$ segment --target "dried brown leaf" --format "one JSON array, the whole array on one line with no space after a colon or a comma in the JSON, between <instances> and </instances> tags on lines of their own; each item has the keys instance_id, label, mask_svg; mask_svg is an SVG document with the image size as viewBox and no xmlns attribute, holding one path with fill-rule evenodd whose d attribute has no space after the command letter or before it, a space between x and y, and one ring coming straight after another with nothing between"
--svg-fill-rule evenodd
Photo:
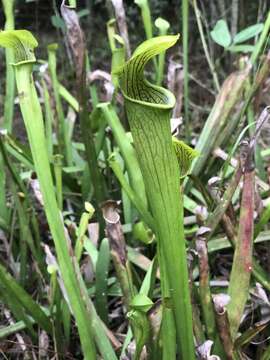
<instances>
[{"instance_id":1,"label":"dried brown leaf","mask_svg":"<svg viewBox=\"0 0 270 360\"><path fill-rule=\"evenodd\" d=\"M84 68L85 55L86 47L84 34L80 26L78 16L75 10L66 5L64 0L61 6L61 14L65 22L67 31L67 39L72 53L73 61L76 73L76 79L82 79L84 74L85 66Z\"/></svg>"}]
</instances>

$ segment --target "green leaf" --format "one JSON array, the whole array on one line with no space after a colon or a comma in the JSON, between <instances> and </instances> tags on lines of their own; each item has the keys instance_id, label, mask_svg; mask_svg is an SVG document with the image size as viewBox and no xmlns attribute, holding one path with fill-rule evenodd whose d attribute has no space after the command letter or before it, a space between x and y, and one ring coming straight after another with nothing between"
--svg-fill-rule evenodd
<instances>
[{"instance_id":1,"label":"green leaf","mask_svg":"<svg viewBox=\"0 0 270 360\"><path fill-rule=\"evenodd\" d=\"M65 23L62 18L58 15L54 15L52 16L51 17L51 21L52 25L56 28L59 28L63 30L66 28Z\"/></svg>"},{"instance_id":2,"label":"green leaf","mask_svg":"<svg viewBox=\"0 0 270 360\"><path fill-rule=\"evenodd\" d=\"M250 26L236 34L233 40L234 45L235 44L242 43L254 37L260 33L261 33L262 29L263 29L264 25L263 23L258 23L260 24L257 24Z\"/></svg>"},{"instance_id":3,"label":"green leaf","mask_svg":"<svg viewBox=\"0 0 270 360\"><path fill-rule=\"evenodd\" d=\"M254 46L252 45L233 45L229 47L226 49L232 52L241 52L245 53L252 52L254 50Z\"/></svg>"},{"instance_id":4,"label":"green leaf","mask_svg":"<svg viewBox=\"0 0 270 360\"><path fill-rule=\"evenodd\" d=\"M114 47L112 51L112 59L111 66L112 80L114 87L117 88L118 86L118 79L117 75L114 74L115 69L117 69L117 68L125 63L125 45L124 41L122 37L114 33L113 37Z\"/></svg>"},{"instance_id":5,"label":"green leaf","mask_svg":"<svg viewBox=\"0 0 270 360\"><path fill-rule=\"evenodd\" d=\"M26 30L12 30L8 31L0 31L0 46L7 48L12 48L14 52L14 58L15 62L14 65L18 65L21 63L32 62L36 61L33 49L37 47L38 43L34 36L30 32Z\"/></svg>"},{"instance_id":6,"label":"green leaf","mask_svg":"<svg viewBox=\"0 0 270 360\"><path fill-rule=\"evenodd\" d=\"M10 274L5 268L5 267L0 264L0 292L8 294L11 302L15 301L19 303L21 308L25 310L39 325L41 327L49 333L52 334L52 327L50 321L48 317L42 309L39 304L36 303L31 297L17 282Z\"/></svg>"},{"instance_id":7,"label":"green leaf","mask_svg":"<svg viewBox=\"0 0 270 360\"><path fill-rule=\"evenodd\" d=\"M167 36L161 36L150 39L142 43L135 51L133 55L125 65L118 68L115 73L119 75L120 85L122 91L125 97L134 102L145 104L151 104L151 106L165 109L169 109L173 107L175 103L175 99L173 94L167 90L151 84L144 78L144 67L150 59L174 45L179 38L179 35L169 35ZM130 86L131 82L133 86Z\"/></svg>"},{"instance_id":8,"label":"green leaf","mask_svg":"<svg viewBox=\"0 0 270 360\"><path fill-rule=\"evenodd\" d=\"M141 14L145 31L146 37L147 39L151 39L153 37L152 24L151 16L151 12L148 0L136 0L133 2L139 6L141 10Z\"/></svg>"},{"instance_id":9,"label":"green leaf","mask_svg":"<svg viewBox=\"0 0 270 360\"><path fill-rule=\"evenodd\" d=\"M185 177L188 173L190 169L193 159L199 155L199 152L190 147L183 142L174 137L172 137L173 145L178 160L180 171L180 178L181 178Z\"/></svg>"},{"instance_id":10,"label":"green leaf","mask_svg":"<svg viewBox=\"0 0 270 360\"><path fill-rule=\"evenodd\" d=\"M89 9L83 9L77 12L78 18L81 18L89 15L90 13Z\"/></svg>"},{"instance_id":11,"label":"green leaf","mask_svg":"<svg viewBox=\"0 0 270 360\"><path fill-rule=\"evenodd\" d=\"M96 309L98 314L104 323L108 324L108 278L110 259L110 246L108 238L104 238L101 243L99 253L98 260L96 266L96 294L95 292L96 300Z\"/></svg>"},{"instance_id":12,"label":"green leaf","mask_svg":"<svg viewBox=\"0 0 270 360\"><path fill-rule=\"evenodd\" d=\"M149 83L144 77L144 69L148 61L175 44L180 36L160 36L147 40L138 47L129 61L117 70L119 74L119 84L124 96L127 115L133 139L134 146L142 173L149 202L149 207L153 215L158 244L160 250L159 259L162 280L168 279L169 287L164 283L166 290L162 295L165 302L165 295L172 298L172 306L174 313L177 337L177 344L179 348L180 358L194 360L195 356L192 326L192 318L191 303L189 297L189 291L185 244L183 226L181 219L182 209L179 181L179 167L173 147L170 126L171 110L175 103L175 96L166 89ZM166 276L163 272L166 267ZM138 338L135 334L136 343Z\"/></svg>"},{"instance_id":13,"label":"green leaf","mask_svg":"<svg viewBox=\"0 0 270 360\"><path fill-rule=\"evenodd\" d=\"M139 293L134 296L131 302L131 307L136 310L139 310L143 312L147 312L153 305L153 303L151 299L147 296L145 294Z\"/></svg>"},{"instance_id":14,"label":"green leaf","mask_svg":"<svg viewBox=\"0 0 270 360\"><path fill-rule=\"evenodd\" d=\"M222 20L218 20L214 28L210 33L211 36L214 41L221 46L222 46L225 48L227 48L231 43L231 35L229 31L227 23L225 20L221 19Z\"/></svg>"},{"instance_id":15,"label":"green leaf","mask_svg":"<svg viewBox=\"0 0 270 360\"><path fill-rule=\"evenodd\" d=\"M254 324L254 326L250 328L243 333L237 338L234 344L234 348L240 350L241 348L242 347L250 343L254 338L257 335L269 325L269 321L265 321L263 322Z\"/></svg>"},{"instance_id":16,"label":"green leaf","mask_svg":"<svg viewBox=\"0 0 270 360\"><path fill-rule=\"evenodd\" d=\"M11 31L0 33L1 35L7 33L4 39L8 46L12 46L19 49L18 55L25 55L15 59L21 61L16 68L15 73L18 93L22 94L19 98L22 115L24 121L38 179L44 203L44 209L55 245L59 266L67 294L78 328L83 353L86 359L96 359L96 351L92 332L98 327L91 325L92 317L89 313L89 307L86 301L91 302L84 295L78 286L78 282L82 282L80 272L75 272L76 259L72 255L71 244L68 243L62 217L56 200L55 191L47 149L42 111L34 84L32 78L32 68L31 64L35 58L33 54L29 57L29 51L38 45L35 39L28 31Z\"/></svg>"}]
</instances>

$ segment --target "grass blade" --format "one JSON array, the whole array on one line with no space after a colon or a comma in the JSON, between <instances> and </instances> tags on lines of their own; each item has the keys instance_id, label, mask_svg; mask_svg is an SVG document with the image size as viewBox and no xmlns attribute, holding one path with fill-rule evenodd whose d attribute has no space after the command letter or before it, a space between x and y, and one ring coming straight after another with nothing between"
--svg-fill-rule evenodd
<instances>
[{"instance_id":1,"label":"grass blade","mask_svg":"<svg viewBox=\"0 0 270 360\"><path fill-rule=\"evenodd\" d=\"M189 60L188 48L189 42L188 44L189 30L189 1L187 0L183 0L182 3L182 23L183 45L183 56L184 78L184 82L183 86L184 90L184 118L186 139L189 140L190 136L189 113L189 76L188 72Z\"/></svg>"},{"instance_id":2,"label":"grass blade","mask_svg":"<svg viewBox=\"0 0 270 360\"><path fill-rule=\"evenodd\" d=\"M108 308L107 289L107 285L108 275L110 260L110 250L108 238L104 238L100 244L98 260L96 266L96 306L97 312L101 319L105 324L108 324Z\"/></svg>"},{"instance_id":3,"label":"grass blade","mask_svg":"<svg viewBox=\"0 0 270 360\"><path fill-rule=\"evenodd\" d=\"M137 196L141 198L141 202L147 207L147 200L145 191L145 187L142 176L137 157L133 147L129 140L121 123L113 107L107 103L100 104L98 106L101 110L107 122L111 128L117 144L125 161L125 165L126 165L132 187L135 192Z\"/></svg>"},{"instance_id":4,"label":"grass blade","mask_svg":"<svg viewBox=\"0 0 270 360\"><path fill-rule=\"evenodd\" d=\"M71 145L68 139L68 131L64 113L61 101L59 90L59 84L56 71L57 62L56 57L56 53L58 48L58 44L50 44L48 47L48 56L50 75L52 80L53 92L55 100L56 105L57 121L57 132L59 152L61 154L64 156L65 162L68 166L72 166L72 160Z\"/></svg>"},{"instance_id":5,"label":"grass blade","mask_svg":"<svg viewBox=\"0 0 270 360\"><path fill-rule=\"evenodd\" d=\"M155 229L154 219L145 206L141 199L133 190L129 185L123 173L119 164L118 164L114 153L112 153L109 159L109 163L114 173L121 185L121 186L133 204L134 204L142 218L145 223L153 230Z\"/></svg>"},{"instance_id":6,"label":"grass blade","mask_svg":"<svg viewBox=\"0 0 270 360\"><path fill-rule=\"evenodd\" d=\"M2 291L6 291L10 294L9 298L11 299L13 298L21 304L21 305L28 313L44 330L50 334L52 334L52 329L51 325L50 320L43 310L41 308L21 286L17 284L16 280L8 273L4 267L0 263L0 271L1 287Z\"/></svg>"},{"instance_id":7,"label":"grass blade","mask_svg":"<svg viewBox=\"0 0 270 360\"><path fill-rule=\"evenodd\" d=\"M67 36L72 53L76 76L77 91L79 107L79 115L82 138L84 143L87 162L92 182L97 205L101 204L106 195L106 190L104 180L100 174L94 140L94 135L90 124L89 123L89 115L87 107L86 75L85 69L86 65L86 51L84 35L81 29L77 15L75 11L69 8L62 2L61 9L61 13L67 26ZM103 220L99 210L98 213L99 218L101 225ZM99 207L97 207L98 211Z\"/></svg>"}]
</instances>

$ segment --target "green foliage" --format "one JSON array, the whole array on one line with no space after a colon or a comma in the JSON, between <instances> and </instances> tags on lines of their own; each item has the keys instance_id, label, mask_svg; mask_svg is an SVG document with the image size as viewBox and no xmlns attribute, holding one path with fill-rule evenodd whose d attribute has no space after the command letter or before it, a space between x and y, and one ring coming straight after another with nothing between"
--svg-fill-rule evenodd
<instances>
[{"instance_id":1,"label":"green foliage","mask_svg":"<svg viewBox=\"0 0 270 360\"><path fill-rule=\"evenodd\" d=\"M52 15L51 18L51 22L53 26L62 30L65 30L65 24L62 18L58 15Z\"/></svg>"},{"instance_id":2,"label":"green foliage","mask_svg":"<svg viewBox=\"0 0 270 360\"><path fill-rule=\"evenodd\" d=\"M242 44L258 35L262 32L264 25L263 23L260 23L250 26L239 32L232 38L228 26L227 22L221 18L216 24L212 31L210 33L213 40L218 44L223 47L227 50L233 52L243 52L245 53L252 52L255 46L250 45Z\"/></svg>"},{"instance_id":3,"label":"green foliage","mask_svg":"<svg viewBox=\"0 0 270 360\"><path fill-rule=\"evenodd\" d=\"M240 11L239 2L211 4L194 1L177 2L137 0L131 5L127 2L113 0L115 19L109 20L102 1L88 1L85 8L73 0L61 5L62 19L54 1L52 15L49 1L45 28L54 27L55 34L43 37L43 15L35 22L40 46L38 54L47 57L36 61L34 51L39 43L28 30L14 30L25 17L24 11L35 8L35 15L42 9L39 2L12 1L2 0L6 30L0 32L0 45L5 47L6 69L5 89L0 89L4 112L0 114L0 230L0 297L2 313L0 335L5 357L14 356L13 340L17 336L41 358L44 350L41 340L48 339L47 356L93 359L116 360L121 358L174 360L180 358L192 360L196 357L217 357L237 360L245 357L269 359L270 348L267 344L269 323L264 311L268 304L270 285L266 252L270 235L269 226L270 212L267 173L269 150L263 127L270 118L268 106L258 117L261 106L265 105L269 73L269 56L263 56L267 49L270 25L270 12L263 21L264 7L253 4ZM129 44L140 43L140 25L148 40L140 44L129 59ZM182 26L181 42L175 47L180 35L166 35ZM204 68L206 60L214 81ZM82 29L78 20L87 16ZM108 49L103 46L107 31ZM111 19L110 2L105 2ZM250 58L234 54L251 53ZM216 51L215 43L226 51ZM207 348L210 339L213 343L212 349Z\"/></svg>"},{"instance_id":4,"label":"green foliage","mask_svg":"<svg viewBox=\"0 0 270 360\"><path fill-rule=\"evenodd\" d=\"M142 294L138 294L134 296L131 302L131 306L134 310L138 310L142 312L147 312L153 306L153 302L146 295Z\"/></svg>"},{"instance_id":5,"label":"green foliage","mask_svg":"<svg viewBox=\"0 0 270 360\"><path fill-rule=\"evenodd\" d=\"M233 43L236 44L242 43L260 34L263 29L264 24L263 23L259 23L248 27L236 34L233 40Z\"/></svg>"},{"instance_id":6,"label":"green foliage","mask_svg":"<svg viewBox=\"0 0 270 360\"><path fill-rule=\"evenodd\" d=\"M212 39L218 44L226 48L230 45L232 40L231 37L227 23L227 22L221 19L221 20L218 21L213 29L210 34L211 34Z\"/></svg>"}]
</instances>

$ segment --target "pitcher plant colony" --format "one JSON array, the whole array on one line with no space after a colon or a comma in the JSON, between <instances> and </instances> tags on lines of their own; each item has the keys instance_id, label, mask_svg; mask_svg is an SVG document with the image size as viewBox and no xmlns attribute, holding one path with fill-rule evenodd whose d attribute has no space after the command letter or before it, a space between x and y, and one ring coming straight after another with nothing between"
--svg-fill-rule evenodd
<instances>
[{"instance_id":1,"label":"pitcher plant colony","mask_svg":"<svg viewBox=\"0 0 270 360\"><path fill-rule=\"evenodd\" d=\"M138 0L127 2L112 0L107 2L108 22L102 24L107 45L105 60L90 45L89 31L95 32L95 21L91 20L96 7L104 9L103 5L72 1L52 4L52 22L58 34L52 42L45 41L27 28L21 29L15 17L23 1L1 0L5 25L0 32L1 65L0 162L0 306L0 358L11 359L27 358L104 360L129 359L173 360L218 359L269 359L269 297L270 285L269 262L270 219L269 142L266 135L269 129L270 109L264 95L269 91L270 62L269 43L270 16L266 0L245 10L252 24L240 17L242 2L233 0L210 5L195 0L172 2L177 11L178 24L172 24L160 14L154 19L156 1ZM135 12L142 31L131 35L130 9ZM198 58L202 68L193 68ZM15 129L18 122L23 135Z\"/></svg>"}]
</instances>

